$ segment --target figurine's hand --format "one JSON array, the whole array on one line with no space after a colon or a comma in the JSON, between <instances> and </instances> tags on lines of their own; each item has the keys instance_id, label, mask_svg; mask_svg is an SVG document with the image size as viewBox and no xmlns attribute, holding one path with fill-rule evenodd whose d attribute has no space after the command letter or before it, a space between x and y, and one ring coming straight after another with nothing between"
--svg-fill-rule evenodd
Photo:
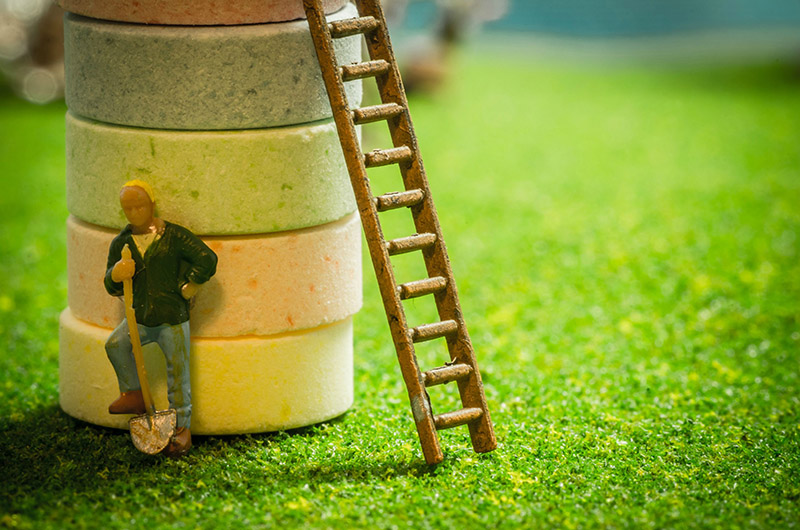
<instances>
[{"instance_id":1,"label":"figurine's hand","mask_svg":"<svg viewBox=\"0 0 800 530\"><path fill-rule=\"evenodd\" d=\"M200 285L189 281L181 287L181 294L183 298L188 300L194 297L200 288Z\"/></svg>"},{"instance_id":2,"label":"figurine's hand","mask_svg":"<svg viewBox=\"0 0 800 530\"><path fill-rule=\"evenodd\" d=\"M111 279L115 282L121 282L125 280L130 279L134 276L135 270L135 261L132 259L121 259L113 267L111 275Z\"/></svg>"}]
</instances>

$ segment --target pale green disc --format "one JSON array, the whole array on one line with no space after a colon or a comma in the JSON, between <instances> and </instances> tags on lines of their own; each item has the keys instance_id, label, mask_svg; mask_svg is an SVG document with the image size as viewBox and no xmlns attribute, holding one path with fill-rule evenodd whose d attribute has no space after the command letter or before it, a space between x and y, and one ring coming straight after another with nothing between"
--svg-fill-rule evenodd
<instances>
[{"instance_id":1,"label":"pale green disc","mask_svg":"<svg viewBox=\"0 0 800 530\"><path fill-rule=\"evenodd\" d=\"M330 120L290 127L228 131L171 131L117 126L83 119L69 112L66 117L66 196L68 210L80 220L118 230L128 224L119 205L119 192L124 183L133 179L145 180L155 190L157 215L185 227L199 235L225 235L266 233L314 226L340 219L357 209L334 122Z\"/></svg>"}]
</instances>

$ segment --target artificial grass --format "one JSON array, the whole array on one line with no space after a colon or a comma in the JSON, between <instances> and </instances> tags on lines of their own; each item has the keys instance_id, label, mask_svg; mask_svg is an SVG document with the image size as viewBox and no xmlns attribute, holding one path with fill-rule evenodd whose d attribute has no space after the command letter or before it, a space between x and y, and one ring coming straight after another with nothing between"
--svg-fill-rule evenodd
<instances>
[{"instance_id":1,"label":"artificial grass","mask_svg":"<svg viewBox=\"0 0 800 530\"><path fill-rule=\"evenodd\" d=\"M500 446L493 454L472 454L465 428L441 433L446 462L432 469L423 463L369 261L365 254L364 308L356 319L356 400L352 411L338 420L294 432L230 437L197 437L191 454L180 462L138 454L124 433L80 423L60 412L57 403L57 315L66 304L64 263L63 106L31 107L1 96L0 263L0 524L9 527L257 527L261 526L376 527L792 527L800 521L800 358L800 150L800 80L783 67L676 70L559 66L470 54L457 64L452 82L436 97L411 99L411 109L460 290L463 309L475 345ZM431 389L433 404L440 412L455 405L453 385ZM443 364L441 348L419 349L423 369ZM431 314L422 300L407 305L412 322ZM387 216L387 232L400 231L402 219ZM397 274L414 274L415 263Z\"/></svg>"}]
</instances>

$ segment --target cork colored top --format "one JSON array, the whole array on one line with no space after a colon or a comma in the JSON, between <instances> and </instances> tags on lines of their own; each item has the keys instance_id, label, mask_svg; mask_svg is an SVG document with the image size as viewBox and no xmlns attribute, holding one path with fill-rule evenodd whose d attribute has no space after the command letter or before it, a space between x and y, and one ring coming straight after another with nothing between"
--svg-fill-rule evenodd
<instances>
[{"instance_id":1,"label":"cork colored top","mask_svg":"<svg viewBox=\"0 0 800 530\"><path fill-rule=\"evenodd\" d=\"M97 19L146 24L173 25L235 25L280 22L305 18L302 2L298 0L110 0L57 0L58 4L67 11ZM346 4L346 0L322 0L326 14L339 10Z\"/></svg>"}]
</instances>

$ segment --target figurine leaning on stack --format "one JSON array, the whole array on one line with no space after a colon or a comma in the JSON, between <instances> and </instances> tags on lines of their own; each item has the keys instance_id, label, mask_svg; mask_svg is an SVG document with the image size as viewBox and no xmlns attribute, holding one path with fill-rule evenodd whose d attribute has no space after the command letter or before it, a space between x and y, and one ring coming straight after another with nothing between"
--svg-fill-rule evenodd
<instances>
[{"instance_id":1,"label":"figurine leaning on stack","mask_svg":"<svg viewBox=\"0 0 800 530\"><path fill-rule=\"evenodd\" d=\"M178 457L186 454L191 446L191 396L189 362L190 341L189 318L189 302L201 286L216 273L217 256L202 241L187 229L155 217L155 201L152 189L144 181L135 180L125 183L120 193L120 204L129 223L110 244L104 284L107 292L113 296L123 296L123 282L132 282L132 310L110 336L104 347L116 373L121 394L108 408L111 414L154 414L146 378L140 383L137 361L141 365L139 346L157 341L166 359L169 407L177 412L176 428L162 452L168 456ZM130 336L128 315L135 313L138 332Z\"/></svg>"}]
</instances>

